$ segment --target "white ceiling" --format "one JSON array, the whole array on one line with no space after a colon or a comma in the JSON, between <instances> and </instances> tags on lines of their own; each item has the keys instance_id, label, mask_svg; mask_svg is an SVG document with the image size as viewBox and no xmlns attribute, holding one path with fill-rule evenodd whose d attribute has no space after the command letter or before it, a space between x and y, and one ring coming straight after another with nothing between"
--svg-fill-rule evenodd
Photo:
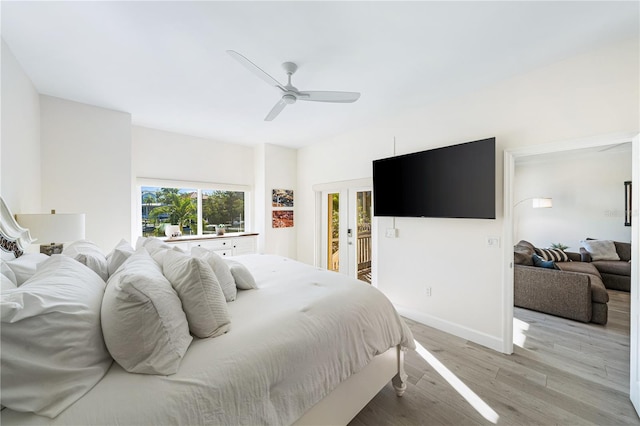
<instances>
[{"instance_id":1,"label":"white ceiling","mask_svg":"<svg viewBox=\"0 0 640 426\"><path fill-rule=\"evenodd\" d=\"M134 124L229 142L251 145L264 142L297 148L444 98L461 94L621 39L639 38L639 2L615 2L481 2L397 2L336 1L226 2L209 1L191 2L19 2L3 0L1 6L2 36L40 93L131 113ZM254 76L224 52L229 49L240 52L278 80L287 82L280 63L291 60L300 66L292 81L301 90L338 90L362 92L361 99L352 104L301 102L289 106L271 123L262 120L279 98L279 91Z\"/></svg>"}]
</instances>

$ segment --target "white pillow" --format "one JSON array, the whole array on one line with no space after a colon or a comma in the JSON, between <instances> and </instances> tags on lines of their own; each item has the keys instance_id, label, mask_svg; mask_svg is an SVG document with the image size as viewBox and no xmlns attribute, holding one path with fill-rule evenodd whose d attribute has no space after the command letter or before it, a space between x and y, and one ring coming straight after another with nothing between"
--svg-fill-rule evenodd
<instances>
[{"instance_id":1,"label":"white pillow","mask_svg":"<svg viewBox=\"0 0 640 426\"><path fill-rule=\"evenodd\" d=\"M229 267L222 258L221 256L208 249L196 246L191 249L191 254L195 257L204 259L211 267L219 282L227 302L234 301L237 295L237 290L234 278L231 273Z\"/></svg>"},{"instance_id":2,"label":"white pillow","mask_svg":"<svg viewBox=\"0 0 640 426\"><path fill-rule=\"evenodd\" d=\"M106 281L109 275L108 270L108 266L106 257L95 243L87 240L78 240L64 246L62 253L63 254L73 258L88 267L99 275L102 279Z\"/></svg>"},{"instance_id":3,"label":"white pillow","mask_svg":"<svg viewBox=\"0 0 640 426\"><path fill-rule=\"evenodd\" d=\"M166 248L161 248L154 251L151 255L154 260L162 267L166 253L169 251L174 251L180 253L184 253L184 251L180 248L177 246L175 246L170 249Z\"/></svg>"},{"instance_id":4,"label":"white pillow","mask_svg":"<svg viewBox=\"0 0 640 426\"><path fill-rule=\"evenodd\" d=\"M14 260L5 261L6 263L16 276L16 284L20 286L35 274L38 264L39 264L49 259L49 256L42 253L26 253L18 258L12 259Z\"/></svg>"},{"instance_id":5,"label":"white pillow","mask_svg":"<svg viewBox=\"0 0 640 426\"><path fill-rule=\"evenodd\" d=\"M185 315L181 306L181 301L169 282L163 275L160 267L151 257L143 246L138 250L109 278L102 305L102 328L106 345L114 359L127 371L135 373L169 375L177 372L180 362L192 340Z\"/></svg>"},{"instance_id":6,"label":"white pillow","mask_svg":"<svg viewBox=\"0 0 640 426\"><path fill-rule=\"evenodd\" d=\"M127 240L122 239L108 255L106 256L108 269L108 274L110 275L114 274L117 270L134 252L134 250Z\"/></svg>"},{"instance_id":7,"label":"white pillow","mask_svg":"<svg viewBox=\"0 0 640 426\"><path fill-rule=\"evenodd\" d=\"M225 263L226 262L235 281L236 287L241 290L257 289L258 287L254 278L247 267L243 264L234 260L230 259L224 259Z\"/></svg>"},{"instance_id":8,"label":"white pillow","mask_svg":"<svg viewBox=\"0 0 640 426\"><path fill-rule=\"evenodd\" d=\"M112 362L104 343L100 325L100 310L105 284L99 276L73 259L62 255L53 255L40 265L34 276L18 288L5 292L0 296L1 336L1 363L0 370L1 392L1 404L17 411L31 412L53 418L89 391L106 373Z\"/></svg>"},{"instance_id":9,"label":"white pillow","mask_svg":"<svg viewBox=\"0 0 640 426\"><path fill-rule=\"evenodd\" d=\"M228 313L224 294L212 269L205 260L172 250L164 250L163 272L177 292L179 296L189 324L189 328L194 335L202 338L218 336L227 332L230 326L230 318Z\"/></svg>"},{"instance_id":10,"label":"white pillow","mask_svg":"<svg viewBox=\"0 0 640 426\"><path fill-rule=\"evenodd\" d=\"M140 246L146 248L149 253L152 254L156 251L162 249L171 249L172 246L159 239L155 237L150 237L146 238L140 237L135 245L137 250Z\"/></svg>"},{"instance_id":11,"label":"white pillow","mask_svg":"<svg viewBox=\"0 0 640 426\"><path fill-rule=\"evenodd\" d=\"M583 240L579 243L588 251L593 261L604 260L620 260L619 256L616 251L614 242L610 240Z\"/></svg>"}]
</instances>

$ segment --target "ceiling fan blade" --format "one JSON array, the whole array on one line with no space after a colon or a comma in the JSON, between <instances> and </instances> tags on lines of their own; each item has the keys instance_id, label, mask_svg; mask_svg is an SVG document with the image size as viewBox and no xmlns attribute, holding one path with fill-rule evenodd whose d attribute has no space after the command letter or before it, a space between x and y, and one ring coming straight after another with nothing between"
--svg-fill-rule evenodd
<instances>
[{"instance_id":1,"label":"ceiling fan blade","mask_svg":"<svg viewBox=\"0 0 640 426\"><path fill-rule=\"evenodd\" d=\"M270 85L278 88L283 91L287 90L276 80L260 68L245 57L239 53L232 50L227 50L226 52L240 63L246 68L264 81Z\"/></svg>"},{"instance_id":2,"label":"ceiling fan blade","mask_svg":"<svg viewBox=\"0 0 640 426\"><path fill-rule=\"evenodd\" d=\"M355 92L325 91L305 91L303 92L298 92L296 96L298 100L309 101L327 102L340 103L349 103L354 102L359 99L361 93Z\"/></svg>"},{"instance_id":3,"label":"ceiling fan blade","mask_svg":"<svg viewBox=\"0 0 640 426\"><path fill-rule=\"evenodd\" d=\"M271 110L267 115L264 120L265 121L271 121L276 118L285 107L288 104L281 99Z\"/></svg>"}]
</instances>

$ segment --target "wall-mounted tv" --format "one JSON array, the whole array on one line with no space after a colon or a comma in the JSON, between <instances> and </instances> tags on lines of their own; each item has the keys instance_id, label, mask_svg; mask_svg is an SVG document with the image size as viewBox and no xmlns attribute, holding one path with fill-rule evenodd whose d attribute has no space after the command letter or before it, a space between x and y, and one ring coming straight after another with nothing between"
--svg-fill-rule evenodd
<instances>
[{"instance_id":1,"label":"wall-mounted tv","mask_svg":"<svg viewBox=\"0 0 640 426\"><path fill-rule=\"evenodd\" d=\"M373 160L373 190L374 216L495 219L495 137L476 141L377 160Z\"/></svg>"}]
</instances>

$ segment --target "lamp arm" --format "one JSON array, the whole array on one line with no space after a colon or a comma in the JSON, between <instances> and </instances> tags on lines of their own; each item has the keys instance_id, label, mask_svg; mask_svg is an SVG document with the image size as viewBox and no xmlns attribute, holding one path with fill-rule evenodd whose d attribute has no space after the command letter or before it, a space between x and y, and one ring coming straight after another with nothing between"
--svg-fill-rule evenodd
<instances>
[{"instance_id":1,"label":"lamp arm","mask_svg":"<svg viewBox=\"0 0 640 426\"><path fill-rule=\"evenodd\" d=\"M514 208L525 201L532 200L533 200L532 207L535 208L548 208L552 207L551 201L551 197L529 197L519 201L513 205L513 209Z\"/></svg>"},{"instance_id":2,"label":"lamp arm","mask_svg":"<svg viewBox=\"0 0 640 426\"><path fill-rule=\"evenodd\" d=\"M513 207L514 208L520 204L526 201L535 199L540 197L529 197L524 199L523 199L514 204Z\"/></svg>"}]
</instances>

